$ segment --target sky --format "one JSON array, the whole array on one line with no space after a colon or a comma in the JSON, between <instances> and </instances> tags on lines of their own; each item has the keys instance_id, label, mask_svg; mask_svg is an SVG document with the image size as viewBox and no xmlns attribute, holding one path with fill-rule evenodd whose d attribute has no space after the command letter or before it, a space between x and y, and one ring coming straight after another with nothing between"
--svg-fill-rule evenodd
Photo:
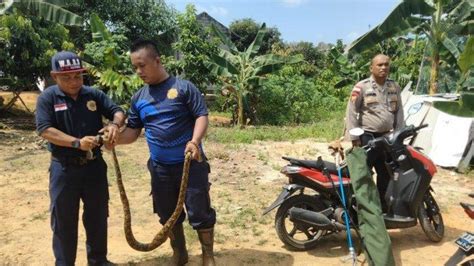
<instances>
[{"instance_id":1,"label":"sky","mask_svg":"<svg viewBox=\"0 0 474 266\"><path fill-rule=\"evenodd\" d=\"M334 43L341 38L344 43L348 44L384 20L401 0L197 0L193 1L185 0L166 0L167 4L183 13L188 2L194 4L198 14L204 11L227 27L235 20L246 18L252 18L258 23L265 22L268 27L277 27L281 34L281 38L286 42L297 42L302 41L313 42L316 46L319 42Z\"/></svg>"}]
</instances>

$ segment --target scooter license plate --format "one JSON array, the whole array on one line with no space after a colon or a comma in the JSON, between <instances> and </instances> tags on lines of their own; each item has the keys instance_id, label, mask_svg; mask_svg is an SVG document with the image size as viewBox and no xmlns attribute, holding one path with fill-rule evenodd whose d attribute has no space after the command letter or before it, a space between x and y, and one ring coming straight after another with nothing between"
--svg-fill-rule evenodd
<instances>
[{"instance_id":1,"label":"scooter license plate","mask_svg":"<svg viewBox=\"0 0 474 266\"><path fill-rule=\"evenodd\" d=\"M474 234L467 232L463 233L455 242L459 247L460 248L466 252L468 252L473 248L474 244Z\"/></svg>"}]
</instances>

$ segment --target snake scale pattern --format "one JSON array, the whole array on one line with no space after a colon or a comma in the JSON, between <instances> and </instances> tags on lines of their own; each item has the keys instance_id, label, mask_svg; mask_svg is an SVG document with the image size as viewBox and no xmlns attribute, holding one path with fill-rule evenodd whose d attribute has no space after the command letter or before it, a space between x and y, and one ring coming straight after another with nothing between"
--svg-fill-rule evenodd
<instances>
[{"instance_id":1,"label":"snake scale pattern","mask_svg":"<svg viewBox=\"0 0 474 266\"><path fill-rule=\"evenodd\" d=\"M131 215L129 203L123 183L122 176L115 150L116 149L112 149L112 154L115 172L116 172L116 179L119 190L120 198L123 206L124 218L124 230L127 242L134 250L146 252L154 250L166 241L175 223L182 212L185 198L186 190L188 182L191 159L191 152L186 153L183 169L182 181L181 182L177 205L173 213L166 223L163 226L150 243L143 243L138 241L133 234L131 222Z\"/></svg>"}]
</instances>

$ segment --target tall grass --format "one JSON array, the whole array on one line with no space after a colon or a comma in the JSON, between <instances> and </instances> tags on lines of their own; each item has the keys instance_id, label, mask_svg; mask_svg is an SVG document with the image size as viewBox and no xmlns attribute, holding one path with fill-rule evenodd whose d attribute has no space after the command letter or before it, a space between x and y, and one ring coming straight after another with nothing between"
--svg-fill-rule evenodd
<instances>
[{"instance_id":1,"label":"tall grass","mask_svg":"<svg viewBox=\"0 0 474 266\"><path fill-rule=\"evenodd\" d=\"M309 138L315 138L321 141L330 141L340 137L343 133L344 119L344 112L336 112L338 113L328 114L329 117L325 120L309 124L290 126L252 126L241 129L237 127L233 127L231 128L210 126L207 136L207 140L223 143L251 143L256 140L287 141Z\"/></svg>"}]
</instances>

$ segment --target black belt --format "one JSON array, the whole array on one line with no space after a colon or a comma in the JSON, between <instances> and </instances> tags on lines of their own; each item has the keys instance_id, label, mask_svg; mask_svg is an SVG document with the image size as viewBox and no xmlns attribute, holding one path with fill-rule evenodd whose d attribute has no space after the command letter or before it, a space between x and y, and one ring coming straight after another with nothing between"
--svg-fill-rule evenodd
<instances>
[{"instance_id":1,"label":"black belt","mask_svg":"<svg viewBox=\"0 0 474 266\"><path fill-rule=\"evenodd\" d=\"M52 159L64 163L71 165L78 166L82 166L86 165L91 162L92 162L98 158L98 156L96 156L92 159L87 159L86 157L74 156L60 156L60 157L51 155Z\"/></svg>"},{"instance_id":2,"label":"black belt","mask_svg":"<svg viewBox=\"0 0 474 266\"><path fill-rule=\"evenodd\" d=\"M371 135L377 138L378 137L383 136L389 133L391 131L381 132L375 132L365 131L364 134L367 135Z\"/></svg>"}]
</instances>

